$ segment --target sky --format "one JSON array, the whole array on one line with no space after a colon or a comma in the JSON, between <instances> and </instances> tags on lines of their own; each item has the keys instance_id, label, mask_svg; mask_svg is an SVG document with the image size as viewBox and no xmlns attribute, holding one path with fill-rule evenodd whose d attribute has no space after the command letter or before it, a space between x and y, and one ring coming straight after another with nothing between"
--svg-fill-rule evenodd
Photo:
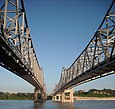
<instances>
[{"instance_id":1,"label":"sky","mask_svg":"<svg viewBox=\"0 0 115 109\"><path fill-rule=\"evenodd\" d=\"M62 67L69 67L80 54L87 45L93 36L95 31L97 30L112 1L113 0L24 0L27 17L31 35L39 63L42 68L43 66L44 75L47 91L49 93L51 93L56 83L58 83L60 78ZM33 92L34 87L28 83L24 80L12 73L1 67L0 68L0 91L17 92ZM84 84L80 86L75 87L74 90L88 90L92 88L98 89L109 88L114 89L115 91L115 74L109 76L98 79Z\"/></svg>"}]
</instances>

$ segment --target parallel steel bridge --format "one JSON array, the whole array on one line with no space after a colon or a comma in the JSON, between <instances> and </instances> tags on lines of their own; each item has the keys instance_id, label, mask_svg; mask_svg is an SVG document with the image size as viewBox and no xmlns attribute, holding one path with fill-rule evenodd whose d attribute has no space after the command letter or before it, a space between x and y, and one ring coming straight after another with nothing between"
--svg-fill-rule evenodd
<instances>
[{"instance_id":1,"label":"parallel steel bridge","mask_svg":"<svg viewBox=\"0 0 115 109\"><path fill-rule=\"evenodd\" d=\"M60 80L58 84L55 87L52 93L52 96L54 96L59 93L63 92L65 89L72 88L74 87L90 81L106 76L113 74L115 74L115 0L113 0L112 4L111 5L103 19L102 22L96 32L95 32L93 37L86 47L78 57L69 68L67 68L63 67L62 70Z\"/></svg>"},{"instance_id":2,"label":"parallel steel bridge","mask_svg":"<svg viewBox=\"0 0 115 109\"><path fill-rule=\"evenodd\" d=\"M42 99L45 99L46 93L46 89L44 81L43 70L40 66L38 62L37 58L33 45L29 27L27 19L23 0L3 0L5 1L1 7L0 10L0 66L1 66L12 72L27 81L35 87L35 94L34 92L35 102L37 99L37 95L38 91L41 92ZM93 37L81 54L78 57L69 68L67 68L63 67L61 74L60 80L59 82L54 89L52 95L55 95L59 93L64 91L66 89L71 88L96 79L113 74L115 74L115 0L113 0L113 1L105 16L96 32L95 32Z\"/></svg>"},{"instance_id":3,"label":"parallel steel bridge","mask_svg":"<svg viewBox=\"0 0 115 109\"><path fill-rule=\"evenodd\" d=\"M25 9L23 0L4 0L3 4L0 9L0 66L1 66L12 72L22 78L27 81L34 86L36 90L38 89L45 97L46 93L46 89L45 87L44 80L43 70L40 66L38 62L37 58L32 41L31 34L30 36L30 31L28 23ZM36 98L36 93L35 96Z\"/></svg>"}]
</instances>

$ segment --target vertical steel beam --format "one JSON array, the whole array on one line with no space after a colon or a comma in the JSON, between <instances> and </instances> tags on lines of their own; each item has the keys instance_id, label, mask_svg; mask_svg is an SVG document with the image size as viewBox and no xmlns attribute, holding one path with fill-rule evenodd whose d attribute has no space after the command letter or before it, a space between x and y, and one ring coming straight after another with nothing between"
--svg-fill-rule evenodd
<instances>
[{"instance_id":1,"label":"vertical steel beam","mask_svg":"<svg viewBox=\"0 0 115 109\"><path fill-rule=\"evenodd\" d=\"M8 4L8 0L5 0L5 6L4 19L4 30L6 30L6 24L7 12Z\"/></svg>"}]
</instances>

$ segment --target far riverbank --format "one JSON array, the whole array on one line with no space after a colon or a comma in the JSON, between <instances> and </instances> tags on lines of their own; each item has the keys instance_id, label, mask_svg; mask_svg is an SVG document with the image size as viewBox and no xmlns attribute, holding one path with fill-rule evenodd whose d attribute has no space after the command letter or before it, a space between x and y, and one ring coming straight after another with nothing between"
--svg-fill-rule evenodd
<instances>
[{"instance_id":1,"label":"far riverbank","mask_svg":"<svg viewBox=\"0 0 115 109\"><path fill-rule=\"evenodd\" d=\"M74 97L75 100L115 100L115 97Z\"/></svg>"}]
</instances>

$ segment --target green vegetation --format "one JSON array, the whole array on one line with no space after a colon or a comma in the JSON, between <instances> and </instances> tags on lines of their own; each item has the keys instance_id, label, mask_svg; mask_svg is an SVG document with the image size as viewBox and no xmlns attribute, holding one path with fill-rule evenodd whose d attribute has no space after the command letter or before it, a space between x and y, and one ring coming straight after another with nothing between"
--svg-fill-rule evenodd
<instances>
[{"instance_id":1,"label":"green vegetation","mask_svg":"<svg viewBox=\"0 0 115 109\"><path fill-rule=\"evenodd\" d=\"M11 93L5 92L7 93L0 92L0 100L32 100L33 98L33 93Z\"/></svg>"},{"instance_id":2,"label":"green vegetation","mask_svg":"<svg viewBox=\"0 0 115 109\"><path fill-rule=\"evenodd\" d=\"M83 90L76 91L74 92L74 96L87 97L115 97L115 90L109 89L98 90L96 89L90 89L90 90L86 92ZM3 92L0 92L0 100L33 100L33 93L13 93L5 92L7 93ZM48 99L51 99L51 96L48 96Z\"/></svg>"},{"instance_id":3,"label":"green vegetation","mask_svg":"<svg viewBox=\"0 0 115 109\"><path fill-rule=\"evenodd\" d=\"M74 96L87 97L115 97L115 90L107 89L99 90L95 89L91 89L87 92L86 92L82 90L76 91L74 92Z\"/></svg>"}]
</instances>

